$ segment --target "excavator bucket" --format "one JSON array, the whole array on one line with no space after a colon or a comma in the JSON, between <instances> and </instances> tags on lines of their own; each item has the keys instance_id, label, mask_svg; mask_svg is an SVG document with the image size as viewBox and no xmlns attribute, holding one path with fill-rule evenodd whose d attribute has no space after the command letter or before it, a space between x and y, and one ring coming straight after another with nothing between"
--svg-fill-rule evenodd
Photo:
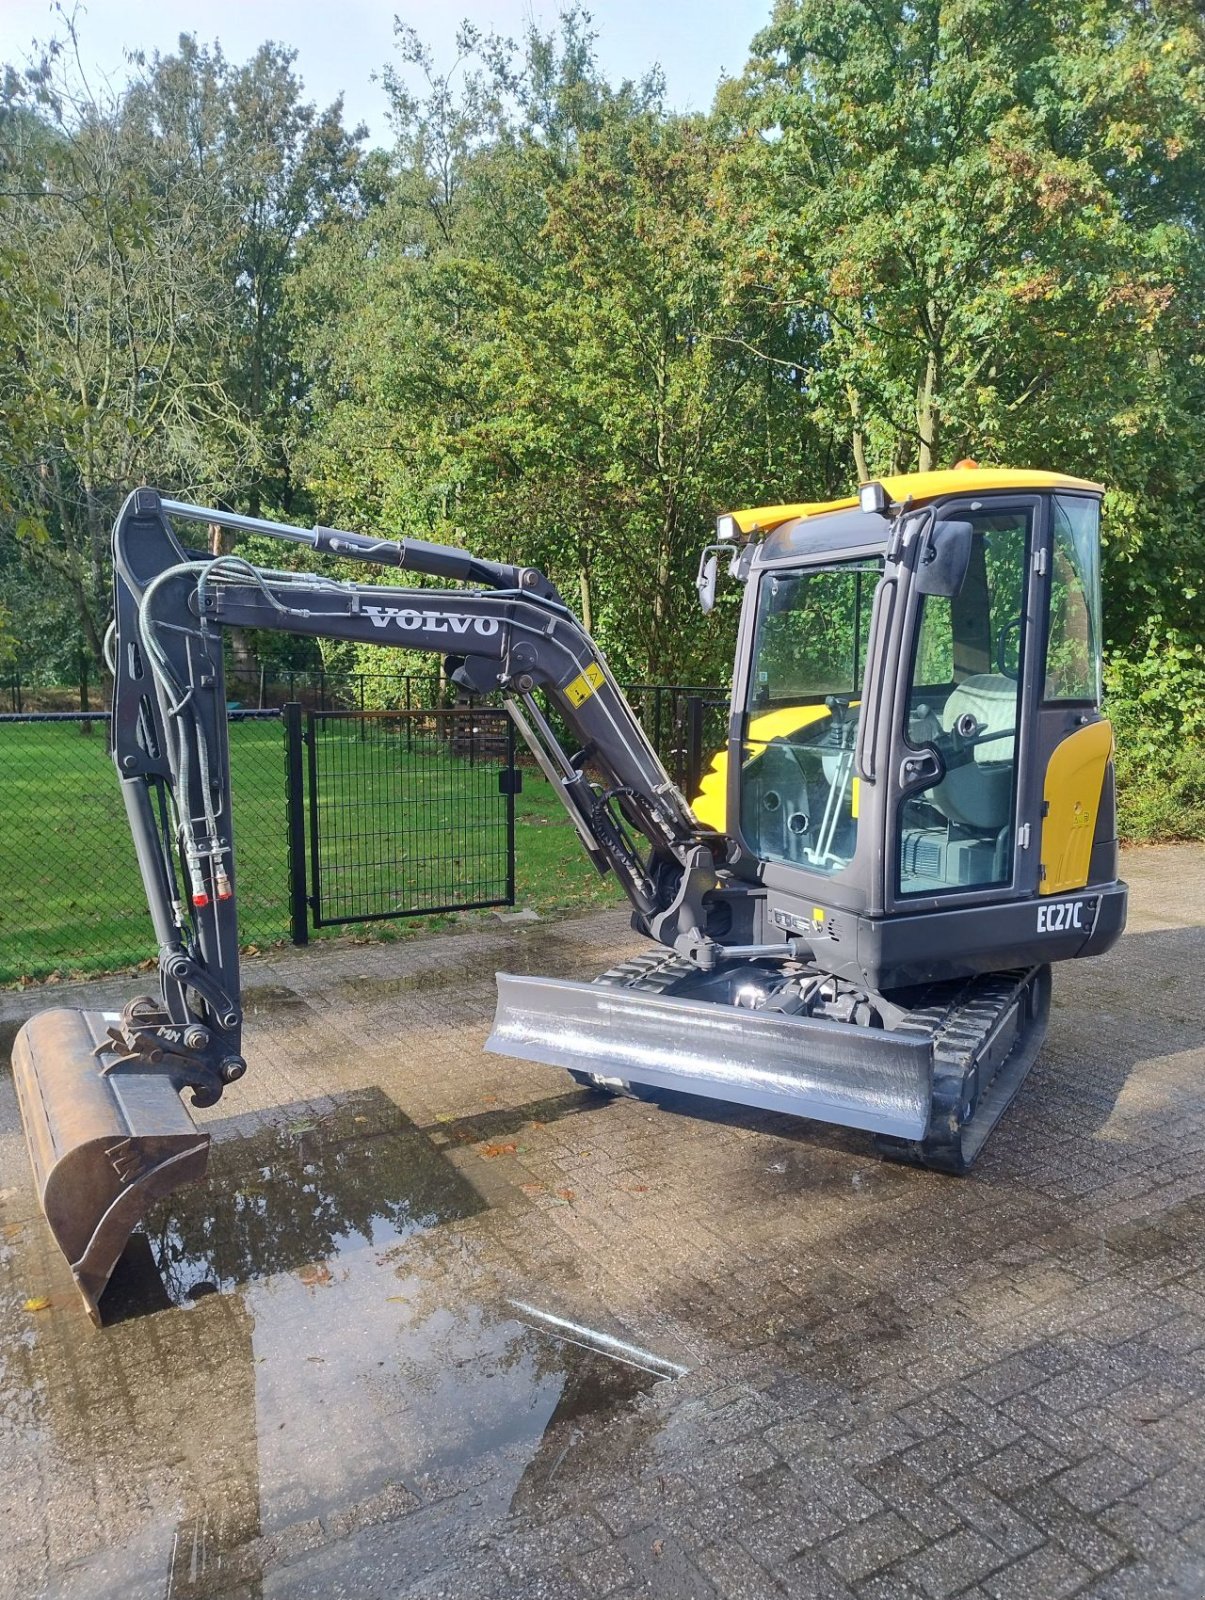
<instances>
[{"instance_id":1,"label":"excavator bucket","mask_svg":"<svg viewBox=\"0 0 1205 1600\"><path fill-rule=\"evenodd\" d=\"M37 1015L20 1030L13 1047L14 1079L41 1204L55 1240L67 1259L93 1323L100 1325L98 1302L128 1238L149 1205L182 1184L205 1176L210 1138L198 1130L168 1079L156 1073L103 1073L103 1066L114 1058L104 1049L108 1025L119 1020L116 1015L57 1008Z\"/></svg>"},{"instance_id":2,"label":"excavator bucket","mask_svg":"<svg viewBox=\"0 0 1205 1600\"><path fill-rule=\"evenodd\" d=\"M599 984L499 974L495 1025L485 1049L587 1075L687 1093L912 1140L921 1140L927 1131L932 1097L933 1052L928 1038L816 1018L778 1014L687 998L641 993Z\"/></svg>"}]
</instances>

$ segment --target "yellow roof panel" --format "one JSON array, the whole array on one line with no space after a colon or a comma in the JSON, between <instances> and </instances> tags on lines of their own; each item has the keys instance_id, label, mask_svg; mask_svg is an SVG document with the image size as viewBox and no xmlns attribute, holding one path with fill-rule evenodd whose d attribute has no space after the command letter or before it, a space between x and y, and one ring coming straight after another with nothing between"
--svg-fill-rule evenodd
<instances>
[{"instance_id":1,"label":"yellow roof panel","mask_svg":"<svg viewBox=\"0 0 1205 1600\"><path fill-rule=\"evenodd\" d=\"M893 502L901 502L910 496L918 504L946 495L984 493L1007 490L1076 489L1102 493L1104 486L1065 474L1035 469L992 467L959 467L947 470L885 477L879 480ZM756 529L767 532L788 521L856 507L859 503L856 495L826 502L810 502L754 508L731 513L742 533L749 533Z\"/></svg>"}]
</instances>

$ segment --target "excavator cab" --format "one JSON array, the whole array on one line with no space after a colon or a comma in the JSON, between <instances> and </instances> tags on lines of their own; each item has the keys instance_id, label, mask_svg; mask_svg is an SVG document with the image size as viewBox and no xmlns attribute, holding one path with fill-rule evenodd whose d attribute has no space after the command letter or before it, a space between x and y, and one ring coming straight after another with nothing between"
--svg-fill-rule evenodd
<instances>
[{"instance_id":1,"label":"excavator cab","mask_svg":"<svg viewBox=\"0 0 1205 1600\"><path fill-rule=\"evenodd\" d=\"M791 935L822 940L825 965L885 990L990 971L1045 953L1052 959L1117 936L1125 895L1118 890L1111 730L1102 713L1098 488L1052 475L961 470L887 484L899 497L895 517L856 505L772 509L765 529L751 511L738 563L746 584L734 683L731 745L714 760L693 803L698 816L730 834L733 872L766 891L765 922ZM1095 886L1105 891L1064 913L1037 921L1044 900Z\"/></svg>"}]
</instances>

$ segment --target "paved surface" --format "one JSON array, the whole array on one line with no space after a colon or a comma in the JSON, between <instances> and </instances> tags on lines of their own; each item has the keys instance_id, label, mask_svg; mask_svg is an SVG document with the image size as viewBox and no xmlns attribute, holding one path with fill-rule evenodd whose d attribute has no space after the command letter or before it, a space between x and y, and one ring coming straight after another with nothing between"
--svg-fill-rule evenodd
<instances>
[{"instance_id":1,"label":"paved surface","mask_svg":"<svg viewBox=\"0 0 1205 1600\"><path fill-rule=\"evenodd\" d=\"M1132 853L1131 931L1110 957L1057 971L1051 1037L1026 1089L970 1179L951 1180L878 1163L862 1136L740 1112L701 1116L589 1096L556 1072L482 1055L495 969L582 974L632 951L622 917L609 913L554 926L496 927L399 947L345 946L250 963L249 1074L212 1113L212 1182L164 1207L112 1287L104 1332L90 1329L37 1211L7 1075L0 1080L0 1586L4 1596L539 1597L1012 1597L1205 1595L1205 900L1205 849ZM0 996L9 1025L48 996Z\"/></svg>"}]
</instances>

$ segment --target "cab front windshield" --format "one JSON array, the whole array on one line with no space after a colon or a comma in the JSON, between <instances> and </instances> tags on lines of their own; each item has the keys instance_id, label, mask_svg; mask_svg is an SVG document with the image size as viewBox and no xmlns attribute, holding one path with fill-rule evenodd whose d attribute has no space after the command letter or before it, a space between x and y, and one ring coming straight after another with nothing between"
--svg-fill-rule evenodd
<instances>
[{"instance_id":1,"label":"cab front windshield","mask_svg":"<svg viewBox=\"0 0 1205 1600\"><path fill-rule=\"evenodd\" d=\"M881 563L862 560L767 574L761 578L742 761L740 818L745 839L761 860L787 862L829 875L838 871L853 857L857 836L859 800L854 753L873 597L881 572Z\"/></svg>"}]
</instances>

